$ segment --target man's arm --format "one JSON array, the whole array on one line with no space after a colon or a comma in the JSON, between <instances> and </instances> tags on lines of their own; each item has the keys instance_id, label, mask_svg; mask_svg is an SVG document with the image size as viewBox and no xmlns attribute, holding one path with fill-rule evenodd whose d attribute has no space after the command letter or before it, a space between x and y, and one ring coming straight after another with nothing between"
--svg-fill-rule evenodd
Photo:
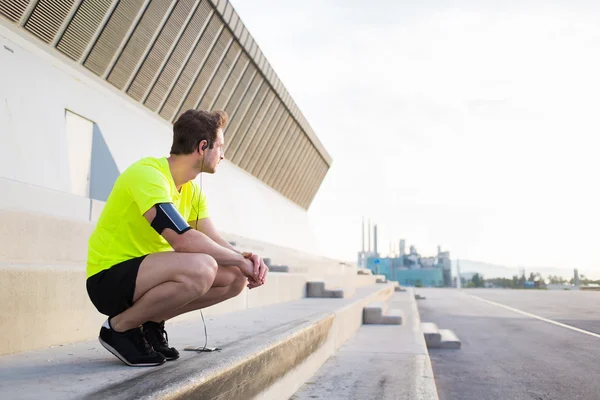
<instances>
[{"instance_id":1,"label":"man's arm","mask_svg":"<svg viewBox=\"0 0 600 400\"><path fill-rule=\"evenodd\" d=\"M215 242L203 233L193 229L189 229L185 233L180 234L171 229L163 229L162 235L173 248L177 252L203 253L212 256L216 260L218 264L225 266L237 266L247 276L254 276L254 270L252 261L243 257L241 254L224 247ZM151 225L156 216L157 210L152 206L144 215Z\"/></svg>"},{"instance_id":2,"label":"man's arm","mask_svg":"<svg viewBox=\"0 0 600 400\"><path fill-rule=\"evenodd\" d=\"M233 246L219 234L219 233L209 217L198 220L197 224L196 226L196 221L187 221L192 227L201 232L220 245L237 253L243 254Z\"/></svg>"},{"instance_id":3,"label":"man's arm","mask_svg":"<svg viewBox=\"0 0 600 400\"><path fill-rule=\"evenodd\" d=\"M219 234L211 219L207 217L196 221L192 221L188 222L192 227L206 235L218 244L239 254L243 254L233 246ZM254 266L254 274L259 276L262 283L264 283L268 272L268 268L261 257L253 253L250 258Z\"/></svg>"}]
</instances>

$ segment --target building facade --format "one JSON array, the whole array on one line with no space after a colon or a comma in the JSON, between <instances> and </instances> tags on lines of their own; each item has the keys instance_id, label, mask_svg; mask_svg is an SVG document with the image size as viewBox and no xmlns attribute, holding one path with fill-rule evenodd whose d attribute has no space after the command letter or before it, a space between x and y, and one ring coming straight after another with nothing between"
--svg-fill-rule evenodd
<instances>
[{"instance_id":1,"label":"building facade","mask_svg":"<svg viewBox=\"0 0 600 400\"><path fill-rule=\"evenodd\" d=\"M48 213L67 218L96 220L118 174L141 157L168 155L172 138L172 123L187 109L224 109L231 117L225 133L226 144L225 159L215 175L204 177L203 187L208 197L211 215L223 231L280 245L313 252L318 250L306 213L332 162L331 158L229 2L221 0L1 0L0 9L0 191L10 194L0 199L0 207Z\"/></svg>"}]
</instances>

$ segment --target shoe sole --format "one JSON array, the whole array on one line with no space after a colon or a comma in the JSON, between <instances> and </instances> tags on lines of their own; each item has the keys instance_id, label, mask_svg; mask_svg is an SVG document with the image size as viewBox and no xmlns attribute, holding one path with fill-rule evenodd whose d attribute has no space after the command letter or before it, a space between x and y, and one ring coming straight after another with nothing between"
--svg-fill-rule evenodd
<instances>
[{"instance_id":1,"label":"shoe sole","mask_svg":"<svg viewBox=\"0 0 600 400\"><path fill-rule=\"evenodd\" d=\"M128 361L122 356L114 348L104 341L99 337L99 341L101 345L125 364L132 367L145 367L158 366L163 364L167 361L166 360L156 363L143 363L133 364Z\"/></svg>"}]
</instances>

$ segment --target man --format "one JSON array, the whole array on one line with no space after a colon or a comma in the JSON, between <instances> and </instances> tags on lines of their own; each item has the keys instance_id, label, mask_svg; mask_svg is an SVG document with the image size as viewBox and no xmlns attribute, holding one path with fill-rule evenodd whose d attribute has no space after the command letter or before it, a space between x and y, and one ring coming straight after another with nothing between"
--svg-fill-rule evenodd
<instances>
[{"instance_id":1,"label":"man","mask_svg":"<svg viewBox=\"0 0 600 400\"><path fill-rule=\"evenodd\" d=\"M218 164L224 157L224 140L223 131L227 121L227 113L220 111L212 112L189 110L180 116L173 126L173 144L168 158L145 158L128 167L116 181L89 242L86 286L91 301L100 312L108 316L100 331L99 341L111 353L130 366L154 366L179 357L178 351L168 345L164 328L164 321L184 313L208 307L238 295L247 286L250 290L264 284L268 270L260 256L249 253L240 253L218 234L208 215L206 197L193 179L201 173L214 173Z\"/></svg>"}]
</instances>

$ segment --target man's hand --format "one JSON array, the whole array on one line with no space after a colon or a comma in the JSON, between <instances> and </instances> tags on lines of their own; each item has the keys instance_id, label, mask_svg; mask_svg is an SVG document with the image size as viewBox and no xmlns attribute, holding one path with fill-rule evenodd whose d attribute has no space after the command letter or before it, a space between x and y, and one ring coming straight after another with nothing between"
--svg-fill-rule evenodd
<instances>
[{"instance_id":1,"label":"man's hand","mask_svg":"<svg viewBox=\"0 0 600 400\"><path fill-rule=\"evenodd\" d=\"M266 277L268 272L268 268L261 257L256 254L252 254L250 259L253 263L254 271L254 276L257 277L256 281L263 285L266 281Z\"/></svg>"},{"instance_id":2,"label":"man's hand","mask_svg":"<svg viewBox=\"0 0 600 400\"><path fill-rule=\"evenodd\" d=\"M266 282L266 277L268 272L268 268L260 256L250 253L243 253L245 258L244 259L244 264L240 268L243 274L247 277L249 282L247 286L248 286L249 290L262 285Z\"/></svg>"}]
</instances>

